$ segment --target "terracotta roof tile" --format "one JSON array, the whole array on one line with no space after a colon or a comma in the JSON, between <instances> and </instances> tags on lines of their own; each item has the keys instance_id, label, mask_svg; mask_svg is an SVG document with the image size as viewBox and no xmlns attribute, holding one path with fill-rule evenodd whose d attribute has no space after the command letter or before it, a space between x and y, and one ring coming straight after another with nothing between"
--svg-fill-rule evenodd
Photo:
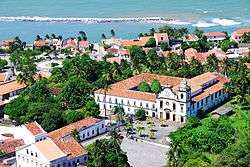
<instances>
[{"instance_id":1,"label":"terracotta roof tile","mask_svg":"<svg viewBox=\"0 0 250 167\"><path fill-rule=\"evenodd\" d=\"M151 37L152 38L154 37L150 36L145 36L147 37L142 37L138 39L128 40L121 40L121 45L127 47L135 45L140 46L145 46L145 45Z\"/></svg>"},{"instance_id":2,"label":"terracotta roof tile","mask_svg":"<svg viewBox=\"0 0 250 167\"><path fill-rule=\"evenodd\" d=\"M79 41L79 47L81 47L85 48L89 47L89 43L90 45L89 41L86 41L83 40Z\"/></svg>"},{"instance_id":3,"label":"terracotta roof tile","mask_svg":"<svg viewBox=\"0 0 250 167\"><path fill-rule=\"evenodd\" d=\"M181 81L182 78L167 76L158 75L154 74L144 73L139 75L138 75L122 81L116 83L112 85L111 84L111 89L108 90L107 94L116 96L132 98L133 99L137 99L149 101L155 101L156 99L156 95L152 93L147 93L133 90L133 88L137 87L138 86L140 82L144 81L150 83L154 80L160 80L158 81L162 84L160 85L169 85L173 86L178 85ZM97 93L104 93L104 90L100 89L95 92Z\"/></svg>"},{"instance_id":4,"label":"terracotta roof tile","mask_svg":"<svg viewBox=\"0 0 250 167\"><path fill-rule=\"evenodd\" d=\"M174 92L178 90L180 82L184 79L182 78L168 76L164 76L153 74L144 73L116 83L112 85L111 86L106 93L109 95L121 97L126 97L128 98L142 100L155 102L156 98L156 95L152 93L142 92L134 90L133 89L138 86L140 82L144 81L148 83L151 83L154 79L159 80L162 86L167 85L171 87ZM206 92L211 92L218 89L222 89L225 82L229 82L226 78L221 76L216 73L215 73L208 72L188 80L188 84L191 88L191 91L194 92L200 89L202 89L202 86L206 83L212 80L214 80L219 81L219 82L211 86L211 88L203 90ZM104 91L103 89L99 89L94 93L99 93L103 95ZM198 99L200 97L198 96L194 98Z\"/></svg>"},{"instance_id":5,"label":"terracotta roof tile","mask_svg":"<svg viewBox=\"0 0 250 167\"><path fill-rule=\"evenodd\" d=\"M223 32L207 32L203 34L208 37L209 37L213 36L214 38L214 36L219 37L223 36L224 37L227 35Z\"/></svg>"},{"instance_id":6,"label":"terracotta roof tile","mask_svg":"<svg viewBox=\"0 0 250 167\"><path fill-rule=\"evenodd\" d=\"M0 142L0 150L3 151L3 152L9 154L7 153L11 153L15 152L15 150L16 148L21 146L24 145L24 141L21 139L16 139L10 138L12 139L7 139L5 140Z\"/></svg>"},{"instance_id":7,"label":"terracotta roof tile","mask_svg":"<svg viewBox=\"0 0 250 167\"><path fill-rule=\"evenodd\" d=\"M25 88L26 86L27 85L23 84L18 83L15 79L14 81L6 82L2 84L0 84L0 95L2 95L15 91Z\"/></svg>"},{"instance_id":8,"label":"terracotta roof tile","mask_svg":"<svg viewBox=\"0 0 250 167\"><path fill-rule=\"evenodd\" d=\"M41 126L36 122L30 122L32 123L28 123L24 125L33 135L37 135L45 132Z\"/></svg>"},{"instance_id":9,"label":"terracotta roof tile","mask_svg":"<svg viewBox=\"0 0 250 167\"><path fill-rule=\"evenodd\" d=\"M51 132L48 134L51 139L56 143L61 150L67 154L69 154L70 158L73 158L86 154L86 150L72 137L71 136L72 131L77 130L75 131L80 131L81 128L84 128L89 127L95 125L98 121L99 123L100 119L89 117L91 118L86 118L84 119L68 125L66 126Z\"/></svg>"},{"instance_id":10,"label":"terracotta roof tile","mask_svg":"<svg viewBox=\"0 0 250 167\"><path fill-rule=\"evenodd\" d=\"M154 33L154 39L155 37L158 41L162 41L169 40L169 37L167 33Z\"/></svg>"},{"instance_id":11,"label":"terracotta roof tile","mask_svg":"<svg viewBox=\"0 0 250 167\"><path fill-rule=\"evenodd\" d=\"M229 82L229 80L223 76L218 74L216 74L214 75L218 77L216 78L218 82L214 84L206 89L201 93L192 98L193 101L199 101L221 90L223 90L224 86L225 83Z\"/></svg>"},{"instance_id":12,"label":"terracotta roof tile","mask_svg":"<svg viewBox=\"0 0 250 167\"><path fill-rule=\"evenodd\" d=\"M241 28L243 29L239 29L233 32L235 34L239 36L241 36L245 33L246 33L250 32L250 28Z\"/></svg>"}]
</instances>

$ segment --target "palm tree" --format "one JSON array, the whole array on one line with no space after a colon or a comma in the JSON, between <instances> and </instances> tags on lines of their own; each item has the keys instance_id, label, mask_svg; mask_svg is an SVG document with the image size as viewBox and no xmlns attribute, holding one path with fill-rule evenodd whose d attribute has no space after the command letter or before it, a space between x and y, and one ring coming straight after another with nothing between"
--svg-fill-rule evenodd
<instances>
[{"instance_id":1,"label":"palm tree","mask_svg":"<svg viewBox=\"0 0 250 167\"><path fill-rule=\"evenodd\" d=\"M155 31L156 32L154 28L151 28L149 31L149 32L151 36L154 35Z\"/></svg>"},{"instance_id":2,"label":"palm tree","mask_svg":"<svg viewBox=\"0 0 250 167\"><path fill-rule=\"evenodd\" d=\"M87 40L87 36L85 32L84 31L80 31L79 33L81 36L82 40L86 41Z\"/></svg>"},{"instance_id":3,"label":"palm tree","mask_svg":"<svg viewBox=\"0 0 250 167\"><path fill-rule=\"evenodd\" d=\"M103 87L104 93L104 105L105 117L107 116L107 112L106 105L107 105L106 103L106 99L107 93L110 88L110 85L113 81L113 77L111 73L110 74L110 70L105 70L107 71L103 71L102 74L102 75L99 81L101 85L102 89Z\"/></svg>"},{"instance_id":4,"label":"palm tree","mask_svg":"<svg viewBox=\"0 0 250 167\"><path fill-rule=\"evenodd\" d=\"M46 39L50 39L50 37L47 33L45 37Z\"/></svg>"},{"instance_id":5,"label":"palm tree","mask_svg":"<svg viewBox=\"0 0 250 167\"><path fill-rule=\"evenodd\" d=\"M110 32L112 37L115 37L115 32L112 28Z\"/></svg>"},{"instance_id":6,"label":"palm tree","mask_svg":"<svg viewBox=\"0 0 250 167\"><path fill-rule=\"evenodd\" d=\"M102 39L106 39L106 35L103 33L101 36Z\"/></svg>"},{"instance_id":7,"label":"palm tree","mask_svg":"<svg viewBox=\"0 0 250 167\"><path fill-rule=\"evenodd\" d=\"M119 122L125 119L122 117L125 115L124 108L119 105L120 106L114 106L113 109L113 113L117 115L117 122Z\"/></svg>"},{"instance_id":8,"label":"palm tree","mask_svg":"<svg viewBox=\"0 0 250 167\"><path fill-rule=\"evenodd\" d=\"M55 39L56 37L56 35L55 34L51 34L52 39Z\"/></svg>"},{"instance_id":9,"label":"palm tree","mask_svg":"<svg viewBox=\"0 0 250 167\"><path fill-rule=\"evenodd\" d=\"M36 37L36 41L42 40L41 39L40 35L37 35Z\"/></svg>"}]
</instances>

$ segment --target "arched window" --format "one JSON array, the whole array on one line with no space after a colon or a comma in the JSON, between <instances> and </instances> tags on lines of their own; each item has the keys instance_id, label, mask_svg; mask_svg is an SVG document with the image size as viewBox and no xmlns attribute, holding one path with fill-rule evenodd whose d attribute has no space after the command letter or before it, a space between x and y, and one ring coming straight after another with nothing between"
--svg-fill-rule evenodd
<instances>
[{"instance_id":1,"label":"arched window","mask_svg":"<svg viewBox=\"0 0 250 167\"><path fill-rule=\"evenodd\" d=\"M182 94L180 95L182 100L184 97L183 93L180 93Z\"/></svg>"}]
</instances>

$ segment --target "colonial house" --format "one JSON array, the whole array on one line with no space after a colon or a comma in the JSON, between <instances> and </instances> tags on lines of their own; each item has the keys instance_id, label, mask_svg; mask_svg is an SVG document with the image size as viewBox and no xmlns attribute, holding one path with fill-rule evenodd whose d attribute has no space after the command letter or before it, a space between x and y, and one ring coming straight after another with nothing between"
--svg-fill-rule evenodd
<instances>
[{"instance_id":1,"label":"colonial house","mask_svg":"<svg viewBox=\"0 0 250 167\"><path fill-rule=\"evenodd\" d=\"M63 40L62 44L62 48L64 49L68 49L72 51L76 51L78 48L78 42L76 38L68 38L64 40Z\"/></svg>"},{"instance_id":2,"label":"colonial house","mask_svg":"<svg viewBox=\"0 0 250 167\"><path fill-rule=\"evenodd\" d=\"M89 48L90 44L90 43L91 42L82 40L78 42L78 49L83 52L84 52Z\"/></svg>"},{"instance_id":3,"label":"colonial house","mask_svg":"<svg viewBox=\"0 0 250 167\"><path fill-rule=\"evenodd\" d=\"M237 42L237 43L241 43L242 41L242 36L246 33L250 33L250 28L241 28L243 29L239 29L235 31L231 34L231 39Z\"/></svg>"},{"instance_id":4,"label":"colonial house","mask_svg":"<svg viewBox=\"0 0 250 167\"><path fill-rule=\"evenodd\" d=\"M25 84L21 84L19 83L15 80L9 80L11 81L7 81L3 83L0 83L0 106L7 104L11 100L17 97L17 95L19 95L21 91L25 89L26 85Z\"/></svg>"},{"instance_id":5,"label":"colonial house","mask_svg":"<svg viewBox=\"0 0 250 167\"><path fill-rule=\"evenodd\" d=\"M144 47L146 43L147 43L150 38L155 38L152 36L144 36L146 37L141 37L137 39L122 40L121 40L120 44L121 42L121 46L125 47L129 47L134 45Z\"/></svg>"},{"instance_id":6,"label":"colonial house","mask_svg":"<svg viewBox=\"0 0 250 167\"><path fill-rule=\"evenodd\" d=\"M196 116L200 110L207 110L219 104L228 98L228 94L224 90L223 86L228 80L227 78L217 73L208 72L193 78L189 79L167 76L158 75L154 74L144 73L116 83L111 85L109 89L106 91L102 89L95 91L95 100L99 105L101 110L112 110L113 106L121 105L124 109L126 114L134 114L138 109L143 108L148 116L163 119L179 122L185 122L188 116ZM143 81L149 83L150 83L154 80L158 80L161 85L161 91L157 94L149 92L142 92L137 89L138 85Z\"/></svg>"},{"instance_id":7,"label":"colonial house","mask_svg":"<svg viewBox=\"0 0 250 167\"><path fill-rule=\"evenodd\" d=\"M160 45L161 42L165 42L168 43L169 46L169 38L167 33L154 33L154 37L156 42L156 45Z\"/></svg>"},{"instance_id":8,"label":"colonial house","mask_svg":"<svg viewBox=\"0 0 250 167\"><path fill-rule=\"evenodd\" d=\"M87 118L74 123L73 123L49 133L45 132L40 125L35 122L30 123L23 125L22 129L27 130L25 134L28 134L27 138L29 138L28 142L24 146L18 147L16 151L16 155L17 167L56 167L60 166L65 167L73 167L85 164L88 158L87 155L87 151L79 144L77 140L86 140L93 137L106 132L104 120L93 118ZM74 136L74 130L79 137Z\"/></svg>"},{"instance_id":9,"label":"colonial house","mask_svg":"<svg viewBox=\"0 0 250 167\"><path fill-rule=\"evenodd\" d=\"M208 41L215 42L224 41L222 40L226 39L226 33L222 32L207 32L202 35L206 36Z\"/></svg>"},{"instance_id":10,"label":"colonial house","mask_svg":"<svg viewBox=\"0 0 250 167\"><path fill-rule=\"evenodd\" d=\"M129 53L127 49L119 49L113 48L109 48L107 49L106 50L106 54L111 54L115 56L113 57L117 57L121 59L128 60L129 62L130 58Z\"/></svg>"},{"instance_id":11,"label":"colonial house","mask_svg":"<svg viewBox=\"0 0 250 167\"><path fill-rule=\"evenodd\" d=\"M194 34L186 34L188 35L184 35L183 38L183 42L188 42L186 43L195 42L199 40L199 37Z\"/></svg>"}]
</instances>

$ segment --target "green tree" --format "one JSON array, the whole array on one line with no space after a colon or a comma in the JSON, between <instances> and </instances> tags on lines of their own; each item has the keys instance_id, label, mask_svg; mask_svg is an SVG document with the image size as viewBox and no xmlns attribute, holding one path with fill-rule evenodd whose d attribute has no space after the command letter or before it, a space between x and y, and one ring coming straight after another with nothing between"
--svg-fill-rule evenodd
<instances>
[{"instance_id":1,"label":"green tree","mask_svg":"<svg viewBox=\"0 0 250 167\"><path fill-rule=\"evenodd\" d=\"M63 117L64 117L66 123L69 124L80 120L84 118L85 114L82 112L81 111L67 110L68 111L64 111L64 113Z\"/></svg>"},{"instance_id":2,"label":"green tree","mask_svg":"<svg viewBox=\"0 0 250 167\"><path fill-rule=\"evenodd\" d=\"M250 32L246 33L244 33L242 37L242 42L246 43L250 43Z\"/></svg>"},{"instance_id":3,"label":"green tree","mask_svg":"<svg viewBox=\"0 0 250 167\"><path fill-rule=\"evenodd\" d=\"M36 55L40 54L41 52L34 50L17 50L10 55L10 60L15 66L17 71L19 71L19 73L17 77L17 79L20 83L24 83L28 85L30 85L34 84L34 75L35 75L37 70L36 67Z\"/></svg>"},{"instance_id":4,"label":"green tree","mask_svg":"<svg viewBox=\"0 0 250 167\"><path fill-rule=\"evenodd\" d=\"M89 98L86 103L84 107L82 109L83 112L85 117L98 117L100 113L99 106L100 105L96 104L95 100L93 98Z\"/></svg>"},{"instance_id":5,"label":"green tree","mask_svg":"<svg viewBox=\"0 0 250 167\"><path fill-rule=\"evenodd\" d=\"M49 112L43 114L42 117L42 121L40 123L42 127L43 127L45 131L49 132L55 130L64 126L65 124L63 120L63 116L61 115L63 115L61 111L55 108L51 108Z\"/></svg>"},{"instance_id":6,"label":"green tree","mask_svg":"<svg viewBox=\"0 0 250 167\"><path fill-rule=\"evenodd\" d=\"M144 109L141 108L137 110L135 114L136 119L141 121L145 121L146 119L146 113Z\"/></svg>"},{"instance_id":7,"label":"green tree","mask_svg":"<svg viewBox=\"0 0 250 167\"><path fill-rule=\"evenodd\" d=\"M218 158L218 167L220 166L227 167L248 167L250 162L250 145L249 138L248 140L240 142L230 146L226 149L223 152Z\"/></svg>"},{"instance_id":8,"label":"green tree","mask_svg":"<svg viewBox=\"0 0 250 167\"><path fill-rule=\"evenodd\" d=\"M112 110L115 115L117 116L117 122L119 122L123 120L124 120L124 118L125 112L123 107L119 106L114 106Z\"/></svg>"},{"instance_id":9,"label":"green tree","mask_svg":"<svg viewBox=\"0 0 250 167\"><path fill-rule=\"evenodd\" d=\"M129 166L128 159L126 153L121 150L119 142L116 139L112 138L111 139L107 139L97 140L91 145L87 148L88 152L88 157L87 166L90 167L127 167Z\"/></svg>"},{"instance_id":10,"label":"green tree","mask_svg":"<svg viewBox=\"0 0 250 167\"><path fill-rule=\"evenodd\" d=\"M166 51L170 50L169 44L166 42L161 42L160 45L160 47L162 51Z\"/></svg>"},{"instance_id":11,"label":"green tree","mask_svg":"<svg viewBox=\"0 0 250 167\"><path fill-rule=\"evenodd\" d=\"M157 80L153 80L150 87L152 92L157 94L158 93L161 91L161 86L159 81Z\"/></svg>"},{"instance_id":12,"label":"green tree","mask_svg":"<svg viewBox=\"0 0 250 167\"><path fill-rule=\"evenodd\" d=\"M149 33L152 37L156 31L154 28L151 28L149 31Z\"/></svg>"},{"instance_id":13,"label":"green tree","mask_svg":"<svg viewBox=\"0 0 250 167\"><path fill-rule=\"evenodd\" d=\"M204 31L201 30L197 28L195 28L194 33L198 38L202 38Z\"/></svg>"},{"instance_id":14,"label":"green tree","mask_svg":"<svg viewBox=\"0 0 250 167\"><path fill-rule=\"evenodd\" d=\"M86 81L76 77L73 77L69 79L65 84L60 95L59 94L59 98L62 102L63 106L69 109L77 109L83 107L86 102L90 96L91 88L90 84Z\"/></svg>"},{"instance_id":15,"label":"green tree","mask_svg":"<svg viewBox=\"0 0 250 167\"><path fill-rule=\"evenodd\" d=\"M190 72L189 77L191 78L196 76L202 74L204 70L202 65L199 61L194 58L192 58L191 63L190 61L189 68L188 66Z\"/></svg>"},{"instance_id":16,"label":"green tree","mask_svg":"<svg viewBox=\"0 0 250 167\"><path fill-rule=\"evenodd\" d=\"M103 33L101 36L102 39L106 39L106 35Z\"/></svg>"},{"instance_id":17,"label":"green tree","mask_svg":"<svg viewBox=\"0 0 250 167\"><path fill-rule=\"evenodd\" d=\"M155 38L148 38L150 39L146 42L145 47L156 47L156 43Z\"/></svg>"},{"instance_id":18,"label":"green tree","mask_svg":"<svg viewBox=\"0 0 250 167\"><path fill-rule=\"evenodd\" d=\"M112 37L115 37L115 33L114 29L110 29L112 30L110 32Z\"/></svg>"},{"instance_id":19,"label":"green tree","mask_svg":"<svg viewBox=\"0 0 250 167\"><path fill-rule=\"evenodd\" d=\"M8 63L7 60L3 59L0 58L0 72L3 70Z\"/></svg>"},{"instance_id":20,"label":"green tree","mask_svg":"<svg viewBox=\"0 0 250 167\"><path fill-rule=\"evenodd\" d=\"M217 71L219 66L219 62L216 56L217 55L211 54L213 55L209 55L207 58L207 60L205 66L206 71L210 71L211 72Z\"/></svg>"},{"instance_id":21,"label":"green tree","mask_svg":"<svg viewBox=\"0 0 250 167\"><path fill-rule=\"evenodd\" d=\"M159 56L157 54L156 49L151 49L147 52L146 56L147 64L145 63L150 72L152 72L156 71L160 68L161 60Z\"/></svg>"},{"instance_id":22,"label":"green tree","mask_svg":"<svg viewBox=\"0 0 250 167\"><path fill-rule=\"evenodd\" d=\"M150 92L151 91L150 88L149 84L144 81L142 81L138 86L138 90L142 92Z\"/></svg>"},{"instance_id":23,"label":"green tree","mask_svg":"<svg viewBox=\"0 0 250 167\"><path fill-rule=\"evenodd\" d=\"M133 46L129 48L129 51L131 58L132 65L136 72L137 73L141 73L142 70L144 65L145 65L145 59L146 55L144 50L140 47L138 46Z\"/></svg>"},{"instance_id":24,"label":"green tree","mask_svg":"<svg viewBox=\"0 0 250 167\"><path fill-rule=\"evenodd\" d=\"M190 159L185 163L183 167L210 167L210 164L209 163L204 161L199 158L195 159Z\"/></svg>"}]
</instances>

